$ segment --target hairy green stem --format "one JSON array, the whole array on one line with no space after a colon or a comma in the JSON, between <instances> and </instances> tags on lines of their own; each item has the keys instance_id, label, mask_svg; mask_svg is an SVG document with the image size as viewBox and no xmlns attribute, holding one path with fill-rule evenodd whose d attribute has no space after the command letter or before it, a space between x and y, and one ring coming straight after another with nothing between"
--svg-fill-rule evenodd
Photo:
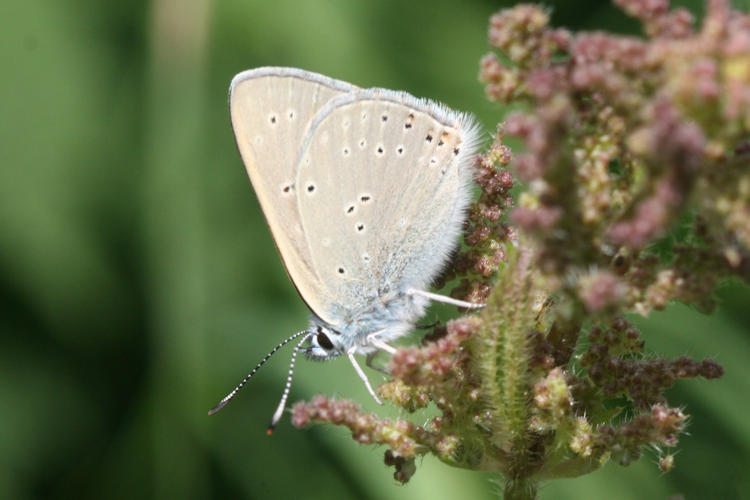
<instances>
[{"instance_id":1,"label":"hairy green stem","mask_svg":"<svg viewBox=\"0 0 750 500\"><path fill-rule=\"evenodd\" d=\"M538 487L538 482L527 478L521 478L519 479L508 480L505 484L504 493L503 491L504 500L527 500L536 498Z\"/></svg>"},{"instance_id":2,"label":"hairy green stem","mask_svg":"<svg viewBox=\"0 0 750 500\"><path fill-rule=\"evenodd\" d=\"M484 345L480 352L480 369L492 418L493 443L497 448L504 451L511 460L506 463L504 472L508 480L505 498L535 498L536 484L529 479L535 470L531 449L531 437L528 432L528 422L530 402L528 367L530 344L529 332L533 327L536 314L534 308L534 288L528 271L532 253L525 249L510 249L508 263L483 313L483 326L478 336Z\"/></svg>"}]
</instances>

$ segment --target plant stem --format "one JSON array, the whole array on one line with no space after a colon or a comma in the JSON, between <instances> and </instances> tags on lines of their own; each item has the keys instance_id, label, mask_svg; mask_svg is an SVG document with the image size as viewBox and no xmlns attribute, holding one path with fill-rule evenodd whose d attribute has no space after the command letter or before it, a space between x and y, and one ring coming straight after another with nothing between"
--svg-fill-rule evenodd
<instances>
[{"instance_id":1,"label":"plant stem","mask_svg":"<svg viewBox=\"0 0 750 500\"><path fill-rule=\"evenodd\" d=\"M508 479L505 497L523 499L536 497L536 483L530 479L537 467L532 462L530 436L528 432L528 416L530 400L528 374L530 331L534 325L535 316L534 305L535 295L529 270L531 250L520 248L509 250L508 264L484 311L484 325L479 335L484 345L480 359L483 382L493 415L493 440L496 447L508 453L510 460L503 471Z\"/></svg>"},{"instance_id":2,"label":"plant stem","mask_svg":"<svg viewBox=\"0 0 750 500\"><path fill-rule=\"evenodd\" d=\"M524 479L510 480L506 482L503 494L505 500L533 500L537 498L538 482L527 478Z\"/></svg>"}]
</instances>

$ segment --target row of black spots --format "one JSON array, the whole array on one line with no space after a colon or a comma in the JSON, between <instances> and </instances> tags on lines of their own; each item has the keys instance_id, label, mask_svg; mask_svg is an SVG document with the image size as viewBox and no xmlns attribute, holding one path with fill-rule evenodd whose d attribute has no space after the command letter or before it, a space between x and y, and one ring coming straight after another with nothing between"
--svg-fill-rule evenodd
<instances>
[{"instance_id":1,"label":"row of black spots","mask_svg":"<svg viewBox=\"0 0 750 500\"><path fill-rule=\"evenodd\" d=\"M436 166L438 162L437 158L433 156L430 160L428 164L428 167L432 167ZM449 165L449 163L443 163L443 164L441 168L441 174L445 174Z\"/></svg>"},{"instance_id":2,"label":"row of black spots","mask_svg":"<svg viewBox=\"0 0 750 500\"><path fill-rule=\"evenodd\" d=\"M414 115L413 113L409 113L403 127L408 130L413 128ZM449 132L443 131L440 138L437 143L438 148L444 146L446 141L450 136ZM434 136L432 130L426 134L425 139L426 143L432 143ZM381 122L385 124L388 120L388 115L384 112L381 116ZM458 155L460 151L458 147L454 148L454 155ZM401 146L397 151L398 155L403 154L403 149ZM360 143L360 148L365 148L364 138ZM378 154L382 155L384 151L383 152L380 146L377 150ZM364 121L366 118L366 113L363 113L362 118Z\"/></svg>"},{"instance_id":3,"label":"row of black spots","mask_svg":"<svg viewBox=\"0 0 750 500\"><path fill-rule=\"evenodd\" d=\"M337 267L336 271L339 276L344 276L346 273L346 268L342 265L341 265ZM362 259L364 263L369 263L371 259L370 255L366 252L364 252L361 256Z\"/></svg>"},{"instance_id":4,"label":"row of black spots","mask_svg":"<svg viewBox=\"0 0 750 500\"><path fill-rule=\"evenodd\" d=\"M351 153L350 147L346 146L342 149L342 155L345 157L349 157ZM379 143L376 149L376 154L380 156L384 155L384 147ZM360 149L364 149L367 143L366 139L362 138L359 142L358 145ZM402 154L402 151L398 151L399 154Z\"/></svg>"},{"instance_id":5,"label":"row of black spots","mask_svg":"<svg viewBox=\"0 0 750 500\"><path fill-rule=\"evenodd\" d=\"M346 273L346 268L342 266L338 266L336 270L337 274L343 277ZM362 260L369 263L370 259L370 258L369 254L365 253L363 254L362 255Z\"/></svg>"},{"instance_id":6,"label":"row of black spots","mask_svg":"<svg viewBox=\"0 0 750 500\"><path fill-rule=\"evenodd\" d=\"M414 115L413 113L409 113L406 120L404 124L404 128L407 130L411 129L413 127Z\"/></svg>"},{"instance_id":7,"label":"row of black spots","mask_svg":"<svg viewBox=\"0 0 750 500\"><path fill-rule=\"evenodd\" d=\"M443 131L441 136L437 143L437 147L441 147L445 145L445 141L450 137L450 133ZM427 143L431 143L434 139L431 131L426 135L425 140ZM457 156L460 152L459 146L455 146L453 150L454 157Z\"/></svg>"},{"instance_id":8,"label":"row of black spots","mask_svg":"<svg viewBox=\"0 0 750 500\"><path fill-rule=\"evenodd\" d=\"M445 143L444 141L448 136L447 132L443 132L438 140L437 145L438 147L442 147ZM433 134L435 133L433 131L429 131L426 135L425 138L425 142L428 143L432 143L435 138Z\"/></svg>"},{"instance_id":9,"label":"row of black spots","mask_svg":"<svg viewBox=\"0 0 750 500\"><path fill-rule=\"evenodd\" d=\"M382 144L378 144L375 150L376 156L380 157L384 156L386 151L384 146ZM395 150L396 154L400 156L405 153L405 149L403 145L398 145ZM342 157L349 157L351 153L351 149L347 146L342 149ZM366 143L365 139L361 139L359 143L360 150L365 147Z\"/></svg>"},{"instance_id":10,"label":"row of black spots","mask_svg":"<svg viewBox=\"0 0 750 500\"><path fill-rule=\"evenodd\" d=\"M270 115L269 116L269 123L271 126L275 126L279 121L279 114L274 112ZM287 117L289 121L293 121L296 117L296 113L294 109L289 109L286 113L286 117Z\"/></svg>"},{"instance_id":11,"label":"row of black spots","mask_svg":"<svg viewBox=\"0 0 750 500\"><path fill-rule=\"evenodd\" d=\"M367 194L363 194L362 196L361 194L359 200L361 204L366 204L371 203L372 199L371 195ZM355 213L356 207L354 203L352 203L346 207L345 212L346 215L352 215Z\"/></svg>"},{"instance_id":12,"label":"row of black spots","mask_svg":"<svg viewBox=\"0 0 750 500\"><path fill-rule=\"evenodd\" d=\"M369 194L361 194L358 201L362 204L369 204L372 200L372 196ZM309 182L305 189L308 194L312 194L316 191L317 187L314 182ZM285 194L290 194L294 189L294 184L287 184L282 187L282 192ZM346 215L354 213L355 209L355 204L350 204L346 210Z\"/></svg>"},{"instance_id":13,"label":"row of black spots","mask_svg":"<svg viewBox=\"0 0 750 500\"><path fill-rule=\"evenodd\" d=\"M376 156L380 157L384 156L386 151L384 146L382 144L378 144L376 149L375 152ZM405 152L405 147L402 145L398 145L395 149L395 151L398 156L402 156Z\"/></svg>"},{"instance_id":14,"label":"row of black spots","mask_svg":"<svg viewBox=\"0 0 750 500\"><path fill-rule=\"evenodd\" d=\"M306 188L308 195L314 194L317 189L315 183L309 182ZM371 195L360 195L360 203L365 204L370 203L372 199ZM356 231L359 233L363 233L365 230L365 226L363 222L358 222L355 226ZM351 215L355 213L356 208L354 204L352 204L347 207L345 211L346 215ZM288 193L294 188L291 186L285 186L282 190L283 192Z\"/></svg>"},{"instance_id":15,"label":"row of black spots","mask_svg":"<svg viewBox=\"0 0 750 500\"><path fill-rule=\"evenodd\" d=\"M345 267L341 265L337 267L336 271L338 275L343 276L346 274L346 269ZM369 262L370 258L369 254L365 253L362 253L362 258L364 262Z\"/></svg>"},{"instance_id":16,"label":"row of black spots","mask_svg":"<svg viewBox=\"0 0 750 500\"><path fill-rule=\"evenodd\" d=\"M413 111L410 111L404 121L404 128L407 130L412 129L413 127L415 116ZM387 111L384 111L381 115L381 123L388 123L389 117Z\"/></svg>"},{"instance_id":17,"label":"row of black spots","mask_svg":"<svg viewBox=\"0 0 750 500\"><path fill-rule=\"evenodd\" d=\"M413 128L414 115L413 113L409 113L406 120L404 122L404 128L407 130ZM387 112L383 112L380 117L381 124L387 123L389 119ZM366 119L366 113L362 113L362 120L365 121Z\"/></svg>"}]
</instances>

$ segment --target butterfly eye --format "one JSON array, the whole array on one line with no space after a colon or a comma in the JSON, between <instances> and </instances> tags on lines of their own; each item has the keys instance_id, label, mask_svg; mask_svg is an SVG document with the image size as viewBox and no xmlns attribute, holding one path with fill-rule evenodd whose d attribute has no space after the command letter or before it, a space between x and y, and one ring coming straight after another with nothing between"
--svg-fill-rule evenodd
<instances>
[{"instance_id":1,"label":"butterfly eye","mask_svg":"<svg viewBox=\"0 0 750 500\"><path fill-rule=\"evenodd\" d=\"M318 344L323 348L327 350L330 350L334 348L334 346L328 337L325 333L321 332L317 334L316 339Z\"/></svg>"}]
</instances>

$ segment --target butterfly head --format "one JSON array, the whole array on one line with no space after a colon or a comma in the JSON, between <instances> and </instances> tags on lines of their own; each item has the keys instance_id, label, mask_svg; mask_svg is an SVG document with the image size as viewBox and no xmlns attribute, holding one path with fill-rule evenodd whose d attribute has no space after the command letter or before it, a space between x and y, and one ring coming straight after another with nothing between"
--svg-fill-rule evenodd
<instances>
[{"instance_id":1,"label":"butterfly head","mask_svg":"<svg viewBox=\"0 0 750 500\"><path fill-rule=\"evenodd\" d=\"M345 347L342 343L342 334L328 326L315 324L308 329L311 334L309 338L310 346L302 350L306 357L315 360L329 360L345 353Z\"/></svg>"}]
</instances>

